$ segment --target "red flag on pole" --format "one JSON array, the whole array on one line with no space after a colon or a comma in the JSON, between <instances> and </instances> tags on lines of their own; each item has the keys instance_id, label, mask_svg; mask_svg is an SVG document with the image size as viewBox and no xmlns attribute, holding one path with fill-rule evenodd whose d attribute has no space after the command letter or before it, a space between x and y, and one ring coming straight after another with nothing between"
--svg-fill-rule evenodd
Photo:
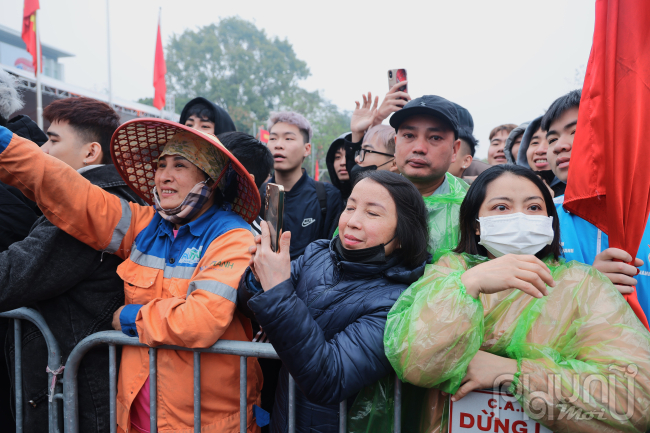
<instances>
[{"instance_id":1,"label":"red flag on pole","mask_svg":"<svg viewBox=\"0 0 650 433\"><path fill-rule=\"evenodd\" d=\"M164 56L161 35L160 14L159 17L155 54L154 71L154 77L153 81L155 92L153 103L153 106L160 110L164 108L166 101L166 86L165 75L167 71Z\"/></svg>"},{"instance_id":2,"label":"red flag on pole","mask_svg":"<svg viewBox=\"0 0 650 433\"><path fill-rule=\"evenodd\" d=\"M37 50L36 19L36 11L40 9L39 0L25 0L24 4L22 32L22 38L26 45L27 51L32 55L34 70L36 75L37 67L40 67L40 71L42 72L42 61L36 57L38 57Z\"/></svg>"},{"instance_id":3,"label":"red flag on pole","mask_svg":"<svg viewBox=\"0 0 650 433\"><path fill-rule=\"evenodd\" d=\"M650 57L647 43L650 38L650 3L646 0L597 0L594 37L581 98L578 121L571 157L564 207L571 212L590 222L608 234L610 247L622 249L636 257L650 211L650 171L648 167L648 138L650 134L650 90L648 79L650 75ZM625 296L631 307L647 328L648 322L635 293Z\"/></svg>"},{"instance_id":4,"label":"red flag on pole","mask_svg":"<svg viewBox=\"0 0 650 433\"><path fill-rule=\"evenodd\" d=\"M262 129L260 129L259 134L259 140L263 143L268 143L270 134L269 131Z\"/></svg>"},{"instance_id":5,"label":"red flag on pole","mask_svg":"<svg viewBox=\"0 0 650 433\"><path fill-rule=\"evenodd\" d=\"M318 181L319 179L319 164L317 160L315 163L315 169L314 180Z\"/></svg>"}]
</instances>

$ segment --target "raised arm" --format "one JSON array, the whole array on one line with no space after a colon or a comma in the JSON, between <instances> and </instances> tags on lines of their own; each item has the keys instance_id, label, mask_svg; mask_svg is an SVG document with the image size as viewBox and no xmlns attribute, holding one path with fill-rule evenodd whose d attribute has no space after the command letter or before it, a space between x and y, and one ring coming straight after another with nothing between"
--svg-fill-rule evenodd
<instances>
[{"instance_id":1,"label":"raised arm","mask_svg":"<svg viewBox=\"0 0 650 433\"><path fill-rule=\"evenodd\" d=\"M82 242L97 250L103 250L127 258L135 235L151 220L153 209L130 203L113 195L92 184L72 168L63 162L42 152L37 145L12 133L4 127L0 127L0 180L19 189L30 199L35 201L49 221Z\"/></svg>"}]
</instances>

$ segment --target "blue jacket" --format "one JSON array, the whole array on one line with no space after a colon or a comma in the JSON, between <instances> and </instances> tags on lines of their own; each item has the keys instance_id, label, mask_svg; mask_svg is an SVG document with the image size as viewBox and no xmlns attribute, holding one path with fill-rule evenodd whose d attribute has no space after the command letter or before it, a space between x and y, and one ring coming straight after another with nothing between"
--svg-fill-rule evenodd
<instances>
[{"instance_id":1,"label":"blue jacket","mask_svg":"<svg viewBox=\"0 0 650 433\"><path fill-rule=\"evenodd\" d=\"M303 254L306 248L311 242L321 239L331 239L338 223L339 217L343 208L343 201L340 191L331 184L327 183L321 183L326 190L327 211L324 219L322 213L315 186L316 181L310 177L303 170L303 175L290 191L285 192L284 215L283 232L291 231L291 241L290 254L292 261ZM274 183L276 177L272 177L269 182ZM264 193L266 189L264 185L261 189ZM265 202L264 195L261 203Z\"/></svg>"},{"instance_id":2,"label":"blue jacket","mask_svg":"<svg viewBox=\"0 0 650 433\"><path fill-rule=\"evenodd\" d=\"M384 353L383 336L387 314L402 292L423 274L424 263L414 269L409 269L402 265L397 257L391 257L385 265L370 265L342 261L333 248L333 241L319 240L309 245L303 256L293 261L291 278L266 292L261 291L248 270L243 278L238 292L256 293L247 303L283 362L271 422L271 432L285 432L287 427L288 405L288 375L290 371L296 383L296 432L338 433L339 402L348 399L350 405L361 388L372 384L393 370Z\"/></svg>"},{"instance_id":3,"label":"blue jacket","mask_svg":"<svg viewBox=\"0 0 650 433\"><path fill-rule=\"evenodd\" d=\"M567 211L563 206L564 195L554 198L559 221L563 254L567 261L574 260L585 264L592 265L595 259L596 255L609 247L608 236L591 223ZM650 316L650 225L647 224L636 256L645 262L640 269L640 273L635 277L638 283L636 288L638 300L646 316Z\"/></svg>"}]
</instances>

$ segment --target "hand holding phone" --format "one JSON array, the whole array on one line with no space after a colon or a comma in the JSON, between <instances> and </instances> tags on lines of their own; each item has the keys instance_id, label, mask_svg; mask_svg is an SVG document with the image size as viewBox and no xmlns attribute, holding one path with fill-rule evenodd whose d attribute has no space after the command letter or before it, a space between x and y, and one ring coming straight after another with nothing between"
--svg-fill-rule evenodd
<instances>
[{"instance_id":1,"label":"hand holding phone","mask_svg":"<svg viewBox=\"0 0 650 433\"><path fill-rule=\"evenodd\" d=\"M265 221L267 222L271 239L271 247L272 251L277 252L282 229L283 221L284 199L284 187L281 185L268 182L266 191L265 208Z\"/></svg>"},{"instance_id":2,"label":"hand holding phone","mask_svg":"<svg viewBox=\"0 0 650 433\"><path fill-rule=\"evenodd\" d=\"M408 83L405 69L394 69L388 71L389 83L390 88L377 112L373 126L380 124L392 113L401 109L411 98L408 92Z\"/></svg>"}]
</instances>

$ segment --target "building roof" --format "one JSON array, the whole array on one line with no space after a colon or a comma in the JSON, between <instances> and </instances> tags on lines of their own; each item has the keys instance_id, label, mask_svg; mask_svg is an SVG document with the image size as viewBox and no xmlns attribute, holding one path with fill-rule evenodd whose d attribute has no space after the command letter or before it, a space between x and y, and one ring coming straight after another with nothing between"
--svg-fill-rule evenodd
<instances>
[{"instance_id":1,"label":"building roof","mask_svg":"<svg viewBox=\"0 0 650 433\"><path fill-rule=\"evenodd\" d=\"M0 41L20 48L25 49L25 44L21 36L21 32L2 25L0 25ZM41 44L43 56L50 58L57 59L63 57L73 57L73 54L63 51L46 44Z\"/></svg>"}]
</instances>

